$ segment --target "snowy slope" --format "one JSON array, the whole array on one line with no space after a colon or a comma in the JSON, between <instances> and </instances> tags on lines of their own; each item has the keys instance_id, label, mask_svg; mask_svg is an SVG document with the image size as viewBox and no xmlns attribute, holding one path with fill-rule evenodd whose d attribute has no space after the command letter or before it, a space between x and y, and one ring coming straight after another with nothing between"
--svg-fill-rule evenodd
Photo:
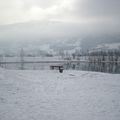
<instances>
[{"instance_id":1,"label":"snowy slope","mask_svg":"<svg viewBox=\"0 0 120 120\"><path fill-rule=\"evenodd\" d=\"M107 74L101 73L92 72L76 71L66 71L62 74L58 73L58 71L28 71L6 70L0 69L0 120L120 120L120 75Z\"/></svg>"},{"instance_id":2,"label":"snowy slope","mask_svg":"<svg viewBox=\"0 0 120 120\"><path fill-rule=\"evenodd\" d=\"M114 50L120 50L120 43L113 43L111 44L101 44L94 48L90 50L90 52L101 51Z\"/></svg>"}]
</instances>

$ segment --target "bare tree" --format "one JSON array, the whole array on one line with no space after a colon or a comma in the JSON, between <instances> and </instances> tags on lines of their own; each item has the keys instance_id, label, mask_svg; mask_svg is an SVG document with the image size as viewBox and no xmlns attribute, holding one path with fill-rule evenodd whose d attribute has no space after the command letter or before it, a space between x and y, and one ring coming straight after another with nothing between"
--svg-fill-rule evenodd
<instances>
[{"instance_id":1,"label":"bare tree","mask_svg":"<svg viewBox=\"0 0 120 120\"><path fill-rule=\"evenodd\" d=\"M0 55L0 66L3 67L1 63L2 61L3 63L3 55Z\"/></svg>"},{"instance_id":2,"label":"bare tree","mask_svg":"<svg viewBox=\"0 0 120 120\"><path fill-rule=\"evenodd\" d=\"M24 70L24 58L25 52L24 54L24 49L22 48L20 52L20 59L21 65L20 69L23 70Z\"/></svg>"}]
</instances>

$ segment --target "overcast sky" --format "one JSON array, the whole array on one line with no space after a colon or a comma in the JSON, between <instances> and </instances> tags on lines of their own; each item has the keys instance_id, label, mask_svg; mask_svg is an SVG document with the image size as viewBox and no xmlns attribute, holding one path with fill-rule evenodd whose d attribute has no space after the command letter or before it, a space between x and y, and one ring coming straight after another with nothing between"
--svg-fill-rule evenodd
<instances>
[{"instance_id":1,"label":"overcast sky","mask_svg":"<svg viewBox=\"0 0 120 120\"><path fill-rule=\"evenodd\" d=\"M120 0L0 0L0 45L3 46L1 43L4 41L8 41L8 47L12 40L13 41L21 41L34 40L43 41L44 38L53 42L58 39L60 40L69 39L78 39L82 40L87 41L93 36L93 37L100 36L100 40L104 39L105 35L109 36L110 39L114 41L116 36L119 41L120 37ZM98 38L97 39L95 38L97 42ZM83 38L87 37L87 39ZM23 23L21 24L18 23Z\"/></svg>"},{"instance_id":2,"label":"overcast sky","mask_svg":"<svg viewBox=\"0 0 120 120\"><path fill-rule=\"evenodd\" d=\"M54 21L82 23L88 24L91 23L100 23L119 24L120 14L120 0L0 0L0 25L9 24L19 23L23 22L34 21Z\"/></svg>"},{"instance_id":3,"label":"overcast sky","mask_svg":"<svg viewBox=\"0 0 120 120\"><path fill-rule=\"evenodd\" d=\"M46 38L50 39L53 41L55 41L57 37L58 39L62 38L67 39L76 37L80 39L81 39L88 36L95 36L99 35L101 38L105 35L110 36L120 36L120 0L0 0L0 41L25 40L43 40L40 38ZM18 24L21 23L23 24Z\"/></svg>"}]
</instances>

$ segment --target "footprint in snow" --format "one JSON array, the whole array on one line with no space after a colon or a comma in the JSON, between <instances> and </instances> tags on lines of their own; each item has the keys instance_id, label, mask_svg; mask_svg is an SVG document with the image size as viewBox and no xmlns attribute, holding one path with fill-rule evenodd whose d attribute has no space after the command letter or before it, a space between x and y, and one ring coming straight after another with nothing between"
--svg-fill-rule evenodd
<instances>
[{"instance_id":1,"label":"footprint in snow","mask_svg":"<svg viewBox=\"0 0 120 120\"><path fill-rule=\"evenodd\" d=\"M68 75L70 76L74 76L76 75L70 74Z\"/></svg>"}]
</instances>

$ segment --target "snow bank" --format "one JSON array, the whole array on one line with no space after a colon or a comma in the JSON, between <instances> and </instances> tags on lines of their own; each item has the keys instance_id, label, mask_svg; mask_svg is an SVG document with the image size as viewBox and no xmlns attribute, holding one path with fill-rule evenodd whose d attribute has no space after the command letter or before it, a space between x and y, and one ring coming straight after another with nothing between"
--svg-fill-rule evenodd
<instances>
[{"instance_id":1,"label":"snow bank","mask_svg":"<svg viewBox=\"0 0 120 120\"><path fill-rule=\"evenodd\" d=\"M117 75L92 72L76 71L65 71L62 75L57 71L35 71L5 70L0 69L0 120L120 120L120 75Z\"/></svg>"}]
</instances>

